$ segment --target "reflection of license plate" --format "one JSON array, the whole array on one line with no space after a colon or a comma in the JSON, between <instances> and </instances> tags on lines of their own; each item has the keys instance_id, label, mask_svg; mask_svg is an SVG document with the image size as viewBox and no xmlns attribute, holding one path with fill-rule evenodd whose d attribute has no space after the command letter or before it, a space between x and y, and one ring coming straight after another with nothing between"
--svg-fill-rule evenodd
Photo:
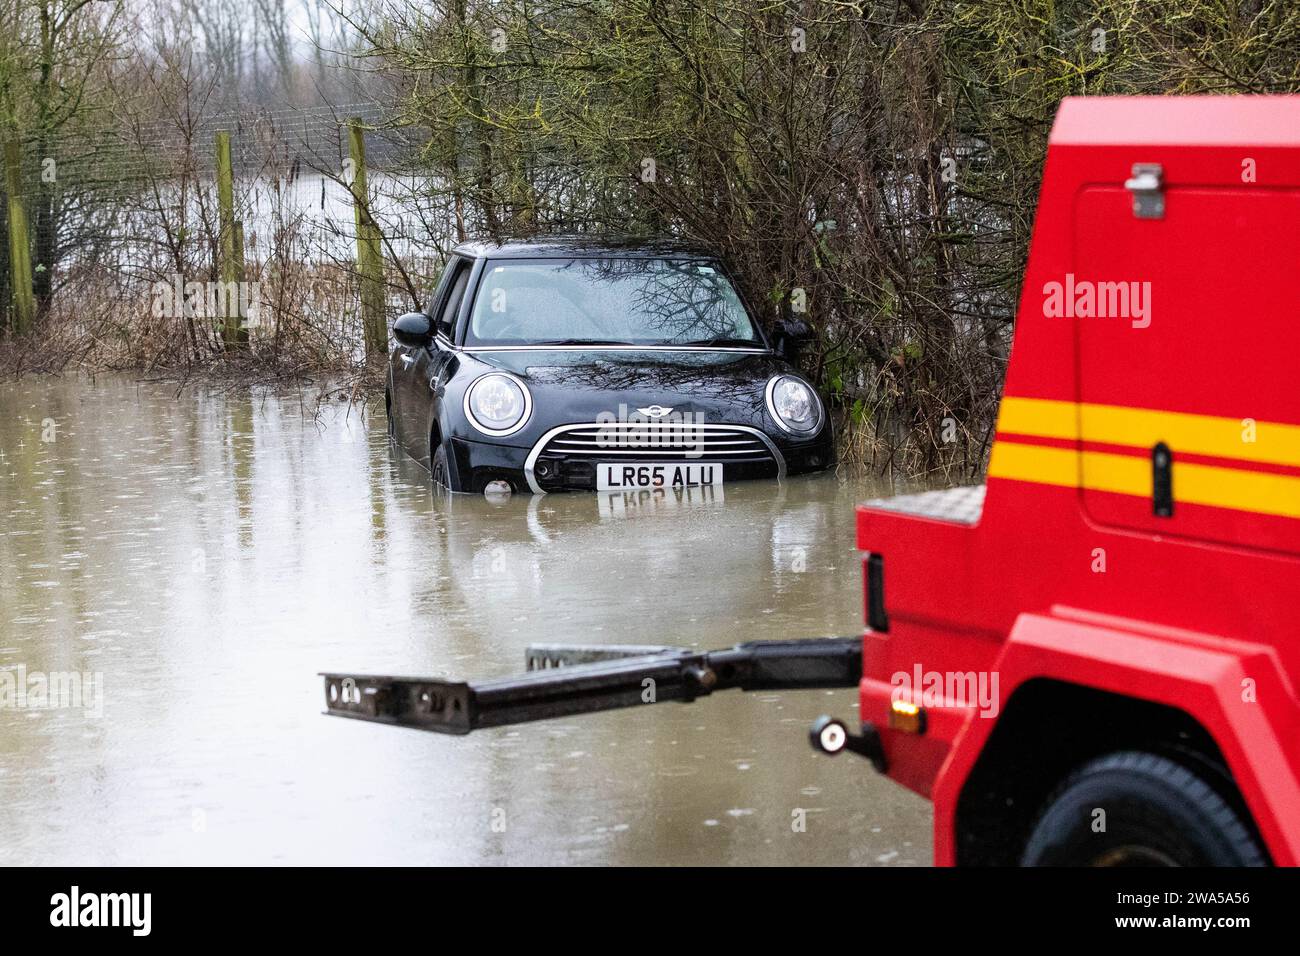
<instances>
[{"instance_id":1,"label":"reflection of license plate","mask_svg":"<svg viewBox=\"0 0 1300 956\"><path fill-rule=\"evenodd\" d=\"M617 462L597 464L597 489L601 491L646 488L666 488L721 484L723 480L723 467L721 463L700 462L680 463L634 463Z\"/></svg>"},{"instance_id":2,"label":"reflection of license plate","mask_svg":"<svg viewBox=\"0 0 1300 956\"><path fill-rule=\"evenodd\" d=\"M602 492L597 495L598 511L602 518L630 518L635 516L659 513L677 509L721 504L725 502L723 484L704 486L687 486L675 488L664 488L628 489Z\"/></svg>"}]
</instances>

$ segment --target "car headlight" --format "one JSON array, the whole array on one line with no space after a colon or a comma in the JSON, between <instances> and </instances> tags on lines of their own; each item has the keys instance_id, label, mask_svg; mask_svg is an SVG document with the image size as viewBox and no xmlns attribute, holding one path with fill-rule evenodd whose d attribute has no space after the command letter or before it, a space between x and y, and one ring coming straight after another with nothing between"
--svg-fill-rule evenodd
<instances>
[{"instance_id":1,"label":"car headlight","mask_svg":"<svg viewBox=\"0 0 1300 956\"><path fill-rule=\"evenodd\" d=\"M766 392L768 410L777 424L788 432L803 435L813 434L820 427L822 416L820 402L811 388L799 379L789 375L779 375L768 381Z\"/></svg>"},{"instance_id":2,"label":"car headlight","mask_svg":"<svg viewBox=\"0 0 1300 956\"><path fill-rule=\"evenodd\" d=\"M514 376L504 373L487 373L474 381L465 393L464 409L468 419L475 428L486 434L499 437L512 434L520 429L528 420L531 410L531 396L523 382Z\"/></svg>"}]
</instances>

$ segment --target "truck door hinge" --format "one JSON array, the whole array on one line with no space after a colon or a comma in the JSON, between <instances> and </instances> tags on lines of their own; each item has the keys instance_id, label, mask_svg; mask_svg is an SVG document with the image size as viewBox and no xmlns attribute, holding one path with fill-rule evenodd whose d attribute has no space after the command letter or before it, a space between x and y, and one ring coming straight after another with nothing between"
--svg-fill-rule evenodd
<instances>
[{"instance_id":1,"label":"truck door hinge","mask_svg":"<svg viewBox=\"0 0 1300 956\"><path fill-rule=\"evenodd\" d=\"M1132 166L1132 177L1125 182L1125 188L1133 194L1133 213L1136 218L1151 219L1163 219L1165 208L1163 185L1163 170L1160 164L1137 163Z\"/></svg>"}]
</instances>

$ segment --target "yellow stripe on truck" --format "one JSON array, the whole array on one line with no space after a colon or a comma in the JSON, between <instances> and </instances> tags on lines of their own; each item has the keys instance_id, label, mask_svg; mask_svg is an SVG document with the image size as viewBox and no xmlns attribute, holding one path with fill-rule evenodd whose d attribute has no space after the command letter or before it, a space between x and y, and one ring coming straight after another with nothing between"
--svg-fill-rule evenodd
<instances>
[{"instance_id":1,"label":"yellow stripe on truck","mask_svg":"<svg viewBox=\"0 0 1300 956\"><path fill-rule=\"evenodd\" d=\"M999 432L1073 440L1079 439L1079 403L1026 398L1004 397L1000 407L997 428Z\"/></svg>"},{"instance_id":2,"label":"yellow stripe on truck","mask_svg":"<svg viewBox=\"0 0 1300 956\"><path fill-rule=\"evenodd\" d=\"M988 474L993 477L1121 494L1150 499L1152 492L1151 462L1143 457L1023 444L1000 439L994 445ZM1300 478L1290 476L1178 461L1176 451L1172 477L1175 501L1180 502L1262 514L1300 518Z\"/></svg>"},{"instance_id":3,"label":"yellow stripe on truck","mask_svg":"<svg viewBox=\"0 0 1300 956\"><path fill-rule=\"evenodd\" d=\"M991 454L988 472L990 477L1008 478L1067 487L1078 487L1081 480L1077 450L1015 443L999 439L995 442Z\"/></svg>"},{"instance_id":4,"label":"yellow stripe on truck","mask_svg":"<svg viewBox=\"0 0 1300 956\"><path fill-rule=\"evenodd\" d=\"M1279 423L1119 406L1012 397L1004 398L999 414L998 431L1006 433L1135 447L1148 450L1162 440L1174 451L1176 461L1179 452L1246 461L1300 467L1300 426Z\"/></svg>"},{"instance_id":5,"label":"yellow stripe on truck","mask_svg":"<svg viewBox=\"0 0 1300 956\"><path fill-rule=\"evenodd\" d=\"M1174 500L1244 511L1295 518L1300 517L1300 478L1289 476L1189 463L1179 463L1175 457L1173 468Z\"/></svg>"}]
</instances>

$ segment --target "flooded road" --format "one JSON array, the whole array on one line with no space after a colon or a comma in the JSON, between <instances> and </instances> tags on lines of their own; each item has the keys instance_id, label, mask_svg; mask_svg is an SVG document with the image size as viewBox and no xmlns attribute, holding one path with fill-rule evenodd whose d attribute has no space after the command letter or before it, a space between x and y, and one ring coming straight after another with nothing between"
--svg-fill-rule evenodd
<instances>
[{"instance_id":1,"label":"flooded road","mask_svg":"<svg viewBox=\"0 0 1300 956\"><path fill-rule=\"evenodd\" d=\"M344 404L317 411L313 400L135 384L121 379L0 382L0 671L11 690L0 712L0 864L925 864L930 860L930 806L850 756L828 759L809 749L806 728L820 712L854 717L854 691L741 694L448 737L324 717L320 670L464 678L518 673L529 641L684 644L715 649L743 640L855 633L861 626L860 565L854 548L853 505L879 488L833 477L733 485L690 501L602 499L589 495L448 500L431 492L426 473L388 450L382 414L363 420ZM791 825L806 810L805 832Z\"/></svg>"}]
</instances>

